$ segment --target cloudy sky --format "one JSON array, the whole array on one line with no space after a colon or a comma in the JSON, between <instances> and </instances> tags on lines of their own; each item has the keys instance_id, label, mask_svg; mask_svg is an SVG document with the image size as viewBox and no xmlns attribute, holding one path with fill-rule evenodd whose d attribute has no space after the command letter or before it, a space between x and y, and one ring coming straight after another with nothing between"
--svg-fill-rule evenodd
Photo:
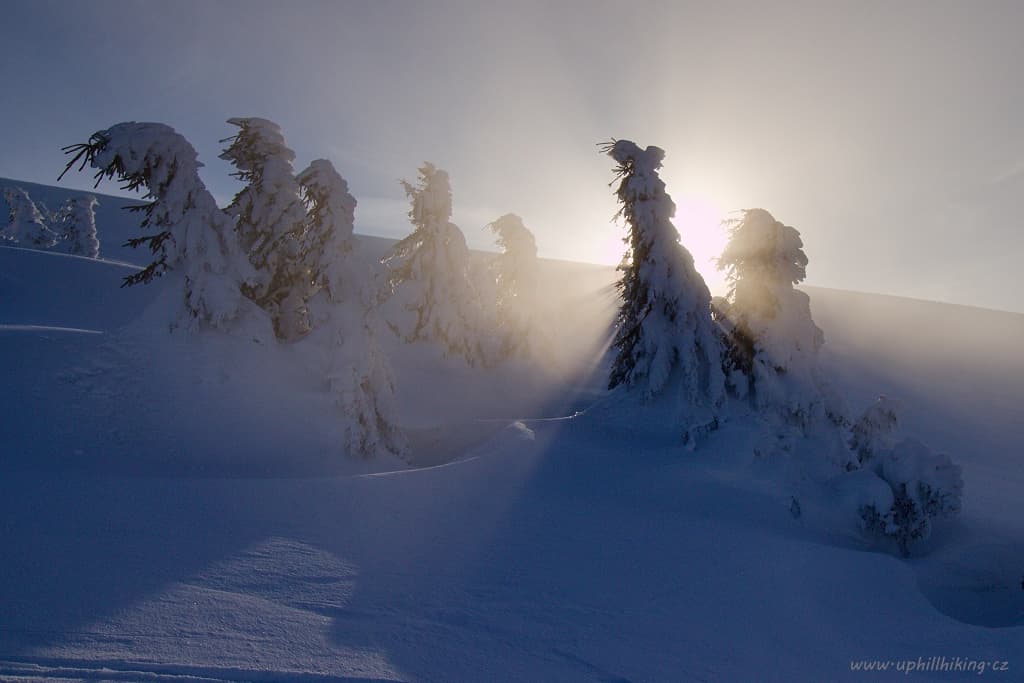
<instances>
[{"instance_id":1,"label":"cloudy sky","mask_svg":"<svg viewBox=\"0 0 1024 683\"><path fill-rule=\"evenodd\" d=\"M587 2L310 2L5 0L0 7L0 73L2 81L0 176L53 184L64 163L60 148L122 120L159 121L173 126L193 143L206 165L203 179L222 203L238 189L218 155L231 116L264 116L280 123L301 167L318 156L333 160L358 198L357 231L399 237L409 228L399 178L411 178L425 159L450 171L456 218L472 246L489 245L483 225L509 210L522 215L545 256L610 263L621 256L621 228L613 224L612 162L595 145L612 137L661 146L667 153L663 176L679 208L676 224L714 291L723 287L710 262L723 243L717 221L735 208L762 207L801 232L807 249L809 284L941 300L1024 312L1019 261L1024 254L1024 219L1014 200L1024 196L1024 44L1024 2L995 0L783 3ZM87 174L64 179L68 187L92 187Z\"/></svg>"}]
</instances>

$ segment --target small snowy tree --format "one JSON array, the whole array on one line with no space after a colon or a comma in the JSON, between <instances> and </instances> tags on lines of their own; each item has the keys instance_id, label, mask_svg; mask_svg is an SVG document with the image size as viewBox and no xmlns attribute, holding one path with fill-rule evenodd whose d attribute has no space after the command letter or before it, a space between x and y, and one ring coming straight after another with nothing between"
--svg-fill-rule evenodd
<instances>
[{"instance_id":1,"label":"small snowy tree","mask_svg":"<svg viewBox=\"0 0 1024 683\"><path fill-rule=\"evenodd\" d=\"M98 203L96 197L91 195L71 197L55 214L55 219L59 228L61 245L66 253L94 258L98 258L100 245L97 235L95 216L95 207Z\"/></svg>"},{"instance_id":2,"label":"small snowy tree","mask_svg":"<svg viewBox=\"0 0 1024 683\"><path fill-rule=\"evenodd\" d=\"M390 364L379 348L376 338L378 298L370 263L357 260L353 230L356 200L349 192L347 184L328 160L318 159L297 176L307 210L306 244L304 250L309 258L305 265L312 275L317 290L308 305L313 329L303 343L328 348L325 375L340 411L345 417L345 447L349 452L367 457L382 451L401 455L406 449L404 437L397 424L393 399L394 391Z\"/></svg>"},{"instance_id":3,"label":"small snowy tree","mask_svg":"<svg viewBox=\"0 0 1024 683\"><path fill-rule=\"evenodd\" d=\"M417 185L401 182L411 202L409 217L414 227L413 232L397 243L384 262L389 269L388 284L391 294L402 291L405 310L412 314L411 324L392 323L397 332L407 341L432 340L442 344L446 352L460 355L471 365L486 364L489 354L488 344L481 331L479 302L469 274L469 251L461 230L451 222L452 202L448 174L426 162L419 170L419 181Z\"/></svg>"},{"instance_id":4,"label":"small snowy tree","mask_svg":"<svg viewBox=\"0 0 1024 683\"><path fill-rule=\"evenodd\" d=\"M911 438L896 439L895 435L898 425L898 403L882 397L866 410L852 428L851 446L861 467L872 472L889 486L892 495L881 502L863 506L860 511L863 529L874 535L892 539L902 555L908 556L914 544L928 538L935 520L952 516L960 512L963 486L960 467L956 465L944 454L936 453L920 442Z\"/></svg>"},{"instance_id":5,"label":"small snowy tree","mask_svg":"<svg viewBox=\"0 0 1024 683\"><path fill-rule=\"evenodd\" d=\"M617 140L601 148L616 161L617 194L628 231L625 241L628 249L618 269L623 273L617 285L623 301L616 319L616 332L613 344L617 351L611 370L609 387L625 386L639 390L643 396L650 398L662 392L670 381L682 383L684 397L691 406L718 407L725 397L720 342L711 314L709 290L694 266L692 255L680 243L679 233L671 221L676 209L658 173L665 151L653 146L642 149L629 140Z\"/></svg>"},{"instance_id":6,"label":"small snowy tree","mask_svg":"<svg viewBox=\"0 0 1024 683\"><path fill-rule=\"evenodd\" d=\"M9 187L4 189L4 195L9 211L9 219L5 234L6 238L22 247L43 250L51 248L57 244L57 236L45 225L44 218L25 190L17 187Z\"/></svg>"},{"instance_id":7,"label":"small snowy tree","mask_svg":"<svg viewBox=\"0 0 1024 683\"><path fill-rule=\"evenodd\" d=\"M750 387L756 405L763 407L773 405L781 408L786 418L805 426L824 413L841 422L841 409L834 405L827 386L819 373L817 357L825 337L811 317L809 296L793 287L806 277L807 260L798 231L774 219L770 213L762 209L751 209L743 212L741 219L729 222L729 241L719 261L719 268L726 271L730 285L729 300L720 304L719 309L726 319L731 343L730 357L734 366L749 371Z\"/></svg>"},{"instance_id":8,"label":"small snowy tree","mask_svg":"<svg viewBox=\"0 0 1024 683\"><path fill-rule=\"evenodd\" d=\"M350 257L355 247L354 226L354 214L357 202L349 191L347 183L328 160L320 159L314 161L295 178L300 187L306 211L306 224L302 233L303 237L302 252L306 259L302 265L310 274L315 287L326 294L328 300L339 301L343 299L345 289L352 287L361 288L365 283L351 272L353 263Z\"/></svg>"},{"instance_id":9,"label":"small snowy tree","mask_svg":"<svg viewBox=\"0 0 1024 683\"><path fill-rule=\"evenodd\" d=\"M496 305L497 323L502 357L509 357L516 354L527 355L531 352L531 340L539 331L535 330L534 315L536 304L537 262L537 247L533 233L527 229L518 215L509 212L486 226L496 235L496 241L502 252L492 262L493 276L497 288Z\"/></svg>"},{"instance_id":10,"label":"small snowy tree","mask_svg":"<svg viewBox=\"0 0 1024 683\"><path fill-rule=\"evenodd\" d=\"M234 198L225 211L234 219L238 238L255 272L255 278L244 287L244 293L271 316L280 339L295 340L308 330L305 302L311 292L310 273L302 267L301 239L305 221L305 208L302 202L300 187L294 176L294 152L287 147L279 126L263 118L231 118L227 122L240 128L236 135L225 140L231 143L219 157L232 163L237 170L233 175L247 184Z\"/></svg>"},{"instance_id":11,"label":"small snowy tree","mask_svg":"<svg viewBox=\"0 0 1024 683\"><path fill-rule=\"evenodd\" d=\"M901 407L899 402L881 395L851 427L850 447L856 457L856 462L862 466L870 466L876 454L892 448L896 444L893 436L899 425L899 414Z\"/></svg>"},{"instance_id":12,"label":"small snowy tree","mask_svg":"<svg viewBox=\"0 0 1024 683\"><path fill-rule=\"evenodd\" d=\"M142 229L152 231L149 235L128 240L132 247L146 246L155 258L146 268L125 278L125 285L147 283L169 271L182 275L184 321L190 325L205 323L222 328L238 316L242 305L239 287L248 274L248 268L240 262L237 242L228 221L199 177L197 154L185 138L165 124L125 122L93 134L87 143L66 147L65 152L72 155L64 173L80 162L79 171L88 164L94 168L97 185L104 178L116 177L126 190L143 190L149 202L133 208L143 214Z\"/></svg>"}]
</instances>

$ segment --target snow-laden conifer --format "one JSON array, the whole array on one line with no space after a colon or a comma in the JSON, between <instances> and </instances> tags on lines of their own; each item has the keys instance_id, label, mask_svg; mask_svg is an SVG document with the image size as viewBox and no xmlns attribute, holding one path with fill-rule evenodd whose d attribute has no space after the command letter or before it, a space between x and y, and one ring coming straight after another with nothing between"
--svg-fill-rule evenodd
<instances>
[{"instance_id":1,"label":"snow-laden conifer","mask_svg":"<svg viewBox=\"0 0 1024 683\"><path fill-rule=\"evenodd\" d=\"M133 208L144 216L140 226L151 233L128 241L131 246L146 246L153 255L153 261L141 271L125 278L125 285L146 283L168 271L174 271L181 275L183 287L183 320L189 324L206 323L222 328L237 317L243 305L239 287L250 271L238 257L239 249L229 221L199 177L197 154L189 142L172 128L160 123L124 122L93 134L87 143L64 148L72 156L64 172L80 161L79 171L87 164L96 169L97 184L104 178L117 178L125 189L143 191L148 202Z\"/></svg>"},{"instance_id":2,"label":"snow-laden conifer","mask_svg":"<svg viewBox=\"0 0 1024 683\"><path fill-rule=\"evenodd\" d=\"M808 262L798 230L776 220L763 208L743 211L742 217L728 223L729 241L719 261L719 268L726 271L730 287L728 302L720 304L718 308L729 323L732 351L730 358L749 372L750 387L755 405L762 408L774 406L796 424L806 425L825 414L839 420L836 407L818 367L818 352L824 342L824 336L811 317L809 296L793 287L804 280Z\"/></svg>"},{"instance_id":3,"label":"snow-laden conifer","mask_svg":"<svg viewBox=\"0 0 1024 683\"><path fill-rule=\"evenodd\" d=\"M617 140L602 149L616 161L617 195L628 232L625 241L628 249L618 269L623 273L617 285L623 301L616 319L616 332L613 344L617 352L611 371L609 386L613 388L621 385L638 390L644 396L650 398L662 393L669 383L681 382L683 399L691 405L719 406L724 396L720 340L711 317L709 290L694 266L692 255L680 243L679 233L671 221L676 208L658 174L665 152L653 146L642 149L629 140Z\"/></svg>"},{"instance_id":4,"label":"snow-laden conifer","mask_svg":"<svg viewBox=\"0 0 1024 683\"><path fill-rule=\"evenodd\" d=\"M409 218L414 227L413 232L397 243L384 261L389 270L388 287L391 294L398 294L411 320L392 321L392 325L406 341L431 340L440 343L448 354L460 354L470 365L485 364L490 356L489 342L482 332L480 303L469 273L469 251L462 231L450 221L452 213L452 200L448 174L426 162L419 170L419 180L416 185L401 181L411 204Z\"/></svg>"},{"instance_id":5,"label":"snow-laden conifer","mask_svg":"<svg viewBox=\"0 0 1024 683\"><path fill-rule=\"evenodd\" d=\"M273 320L276 333L281 339L295 340L307 331L305 304L311 289L309 274L302 266L303 257L300 242L304 228L305 212L299 185L294 176L293 162L296 154L287 147L279 126L272 121L254 118L230 118L227 123L239 127L239 133L225 140L230 143L219 157L232 163L237 170L232 174L247 185L236 195L225 211L234 221L238 238L255 272L255 278L244 287L245 294L267 312Z\"/></svg>"},{"instance_id":6,"label":"snow-laden conifer","mask_svg":"<svg viewBox=\"0 0 1024 683\"><path fill-rule=\"evenodd\" d=\"M67 253L92 258L99 258L100 243L98 239L95 218L95 208L98 202L95 196L91 195L74 196L67 200L63 206L55 212L56 227L59 233L61 249Z\"/></svg>"},{"instance_id":7,"label":"snow-laden conifer","mask_svg":"<svg viewBox=\"0 0 1024 683\"><path fill-rule=\"evenodd\" d=\"M302 343L326 347L325 375L344 420L345 447L348 452L368 457L382 451L400 454L406 449L403 435L397 424L393 398L394 391L390 364L376 340L378 292L371 263L359 260L353 231L356 202L344 180L328 160L318 159L297 176L308 212L303 249L308 258L304 265L311 274L317 290L308 304L312 330Z\"/></svg>"},{"instance_id":8,"label":"snow-laden conifer","mask_svg":"<svg viewBox=\"0 0 1024 683\"><path fill-rule=\"evenodd\" d=\"M58 240L57 236L46 224L43 216L26 191L19 187L6 187L4 191L4 197L8 207L8 224L4 232L5 238L21 247L44 250L54 247Z\"/></svg>"},{"instance_id":9,"label":"snow-laden conifer","mask_svg":"<svg viewBox=\"0 0 1024 683\"><path fill-rule=\"evenodd\" d=\"M497 244L503 251L492 261L493 277L496 287L496 307L497 329L501 356L528 355L534 350L532 342L541 331L535 328L535 318L537 299L537 247L534 235L523 223L522 219L513 212L502 216L486 226L495 234Z\"/></svg>"}]
</instances>

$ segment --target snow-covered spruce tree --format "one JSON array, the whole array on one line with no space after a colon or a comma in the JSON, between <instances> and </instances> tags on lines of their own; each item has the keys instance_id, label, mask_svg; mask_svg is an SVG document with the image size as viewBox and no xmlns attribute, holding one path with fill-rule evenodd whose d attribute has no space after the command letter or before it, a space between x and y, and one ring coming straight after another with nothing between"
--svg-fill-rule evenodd
<instances>
[{"instance_id":1,"label":"snow-covered spruce tree","mask_svg":"<svg viewBox=\"0 0 1024 683\"><path fill-rule=\"evenodd\" d=\"M22 247L45 250L51 248L57 244L57 236L46 225L42 215L25 190L18 187L9 187L4 189L4 197L9 209L9 218L8 225L5 231L6 238Z\"/></svg>"},{"instance_id":2,"label":"snow-covered spruce tree","mask_svg":"<svg viewBox=\"0 0 1024 683\"><path fill-rule=\"evenodd\" d=\"M125 278L124 285L147 283L169 271L182 276L183 308L179 321L191 327L202 323L223 329L239 315L243 303L239 288L249 272L239 255L239 249L229 222L199 177L197 153L185 138L165 124L125 122L93 134L87 143L65 147L66 153L73 155L64 173L80 162L79 171L88 164L94 168L97 185L104 178L118 178L123 189L144 191L148 202L133 208L144 216L140 226L151 233L128 241L132 247L146 246L155 259L144 269Z\"/></svg>"},{"instance_id":3,"label":"snow-covered spruce tree","mask_svg":"<svg viewBox=\"0 0 1024 683\"><path fill-rule=\"evenodd\" d=\"M913 438L896 439L899 404L883 397L868 408L852 428L851 448L855 451L860 467L874 473L889 486L892 495L883 501L865 505L859 510L862 526L868 533L893 540L902 555L908 556L914 544L929 538L934 520L952 516L960 512L963 486L960 467L955 465L946 454L937 453Z\"/></svg>"},{"instance_id":4,"label":"snow-covered spruce tree","mask_svg":"<svg viewBox=\"0 0 1024 683\"><path fill-rule=\"evenodd\" d=\"M486 364L491 354L489 341L482 333L480 303L469 274L469 251L461 230L451 222L452 202L448 173L426 162L419 170L419 181L416 186L402 180L403 186L411 202L409 217L414 227L413 232L397 243L384 262L388 269L388 289L392 295L399 294L405 309L411 316L411 321L391 321L392 328L407 341L430 340L442 344L446 355L453 353L461 356L471 365Z\"/></svg>"},{"instance_id":5,"label":"snow-covered spruce tree","mask_svg":"<svg viewBox=\"0 0 1024 683\"><path fill-rule=\"evenodd\" d=\"M306 209L305 227L302 232L301 250L306 259L303 264L310 274L315 287L324 294L329 301L341 301L349 289L361 289L365 283L363 279L353 272L354 265L351 258L355 246L354 225L354 214L357 203L349 191L347 183L328 160L316 159L296 177Z\"/></svg>"},{"instance_id":6,"label":"snow-covered spruce tree","mask_svg":"<svg viewBox=\"0 0 1024 683\"><path fill-rule=\"evenodd\" d=\"M305 302L311 292L311 274L300 265L304 259L300 242L305 225L305 211L299 185L294 176L294 152L286 146L280 127L273 122L260 118L230 118L227 123L239 127L239 133L223 141L231 143L219 157L232 163L237 170L232 174L247 184L234 198L225 211L235 222L235 229L242 247L255 271L255 278L243 287L243 292L271 316L277 336L284 340L295 340L309 330Z\"/></svg>"},{"instance_id":7,"label":"snow-covered spruce tree","mask_svg":"<svg viewBox=\"0 0 1024 683\"><path fill-rule=\"evenodd\" d=\"M311 273L316 291L308 305L312 330L301 343L328 348L325 376L346 423L344 427L345 448L348 452L368 457L382 451L400 455L406 451L405 438L397 425L393 397L394 391L390 364L379 348L376 338L378 297L371 263L358 260L353 232L356 199L349 193L347 184L328 160L318 159L297 176L307 210L307 221L302 252L307 255L305 266Z\"/></svg>"},{"instance_id":8,"label":"snow-covered spruce tree","mask_svg":"<svg viewBox=\"0 0 1024 683\"><path fill-rule=\"evenodd\" d=\"M532 352L531 341L535 332L534 313L537 302L537 246L533 233L527 229L518 215L509 212L486 226L496 235L496 241L502 252L492 261L493 275L496 286L496 313L501 356L528 355Z\"/></svg>"},{"instance_id":9,"label":"snow-covered spruce tree","mask_svg":"<svg viewBox=\"0 0 1024 683\"><path fill-rule=\"evenodd\" d=\"M94 195L85 195L70 198L55 214L62 248L66 253L94 258L98 258L100 245L97 235L95 219L95 206L99 203Z\"/></svg>"},{"instance_id":10,"label":"snow-covered spruce tree","mask_svg":"<svg viewBox=\"0 0 1024 683\"><path fill-rule=\"evenodd\" d=\"M721 342L711 317L709 290L694 266L692 255L680 243L679 233L671 221L676 209L658 173L665 151L653 146L642 149L629 140L617 140L601 148L616 161L617 194L628 231L625 241L628 249L618 269L623 273L617 285L623 302L616 318L616 332L613 344L617 352L610 374L609 387L625 386L637 390L646 398L652 398L663 392L670 382L681 383L683 399L692 407L718 408L724 400L724 378L722 373Z\"/></svg>"},{"instance_id":11,"label":"snow-covered spruce tree","mask_svg":"<svg viewBox=\"0 0 1024 683\"><path fill-rule=\"evenodd\" d=\"M793 287L804 280L808 261L798 231L778 221L763 208L743 211L741 218L728 222L729 241L717 264L727 273L730 286L728 302L718 302L717 309L726 322L730 340L729 363L749 373L749 387L754 404L761 408L772 406L780 409L786 420L804 427L823 415L842 423L842 412L818 369L818 352L824 342L824 335L812 320L809 296Z\"/></svg>"}]
</instances>

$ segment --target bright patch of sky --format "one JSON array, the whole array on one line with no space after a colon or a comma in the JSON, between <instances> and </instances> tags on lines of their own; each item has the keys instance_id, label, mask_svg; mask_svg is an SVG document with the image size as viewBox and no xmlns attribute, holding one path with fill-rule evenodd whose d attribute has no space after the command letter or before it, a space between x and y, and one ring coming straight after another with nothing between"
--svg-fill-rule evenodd
<instances>
[{"instance_id":1,"label":"bright patch of sky","mask_svg":"<svg viewBox=\"0 0 1024 683\"><path fill-rule=\"evenodd\" d=\"M1024 80L1019 78L1024 3L1010 2L683 3L561 2L557 3L259 2L147 2L7 0L0 25L0 69L5 89L0 176L52 184L64 164L60 149L120 120L158 120L179 129L199 151L207 184L223 204L238 188L218 155L231 116L262 116L280 123L301 167L316 157L328 157L346 178L359 202L357 231L397 237L409 231L399 178L415 179L417 165L428 160L450 172L456 216L471 246L489 247L491 237L483 225L506 212L517 212L536 234L541 256L612 263L621 256L621 227L613 224L612 161L598 154L596 144L615 136L666 149L664 177L680 209L676 223L713 290L721 293L723 284L711 263L723 239L716 222L730 210L761 206L801 232L810 261L808 284L934 299L1024 312L1017 261L1024 250L1024 235L1015 203L1024 190ZM68 187L92 187L86 173L64 179Z\"/></svg>"}]
</instances>

